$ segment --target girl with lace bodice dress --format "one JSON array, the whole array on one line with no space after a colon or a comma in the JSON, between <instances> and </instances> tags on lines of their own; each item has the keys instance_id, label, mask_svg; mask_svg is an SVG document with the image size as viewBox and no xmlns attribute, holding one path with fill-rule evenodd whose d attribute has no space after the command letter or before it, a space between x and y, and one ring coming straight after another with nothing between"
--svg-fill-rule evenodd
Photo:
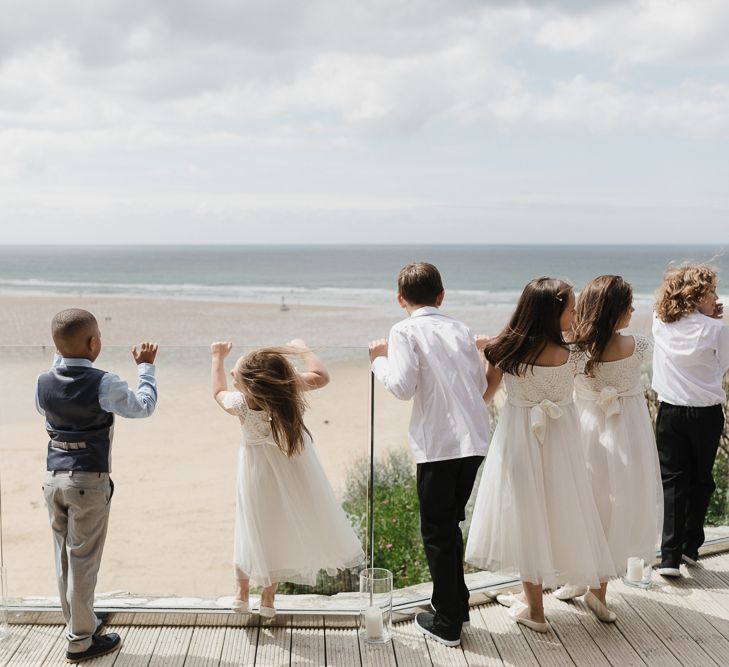
<instances>
[{"instance_id":1,"label":"girl with lace bodice dress","mask_svg":"<svg viewBox=\"0 0 729 667\"><path fill-rule=\"evenodd\" d=\"M230 343L213 343L213 392L216 400L226 412L239 418L243 434L239 452L237 482L234 557L238 591L233 603L234 611L250 612L248 599L250 582L263 586L259 614L270 617L276 615L273 600L278 581L313 585L320 569L334 575L338 569L353 567L363 562L364 554L359 541L337 499L320 463L308 430L303 422L304 402L302 391L323 387L329 380L325 367L301 340L295 340L286 348L265 348L254 351L238 359L232 372L236 391L228 391L223 362L232 347ZM299 373L287 358L292 355L300 356L307 369Z\"/></svg>"},{"instance_id":2,"label":"girl with lace bodice dress","mask_svg":"<svg viewBox=\"0 0 729 667\"><path fill-rule=\"evenodd\" d=\"M542 586L553 587L569 582L583 584L599 591L601 582L616 576L587 477L577 411L573 402L574 377L579 357L565 342L561 332L569 330L576 301L570 285L555 279L541 278L529 282L506 329L494 338L479 342L489 363L487 399L494 394L503 376L507 399L501 411L479 486L466 549L466 561L483 569L519 575L525 591L518 596L498 596L514 620L542 633L548 631L542 604Z\"/></svg>"},{"instance_id":3,"label":"girl with lace bodice dress","mask_svg":"<svg viewBox=\"0 0 729 667\"><path fill-rule=\"evenodd\" d=\"M590 481L617 574L626 574L628 557L640 557L648 566L654 562L663 520L663 496L658 456L652 423L647 406L642 378L642 367L651 360L652 346L650 340L643 335L623 335L619 332L629 325L632 312L632 287L619 276L606 275L598 277L586 285L580 294L574 326L575 345L580 349L580 371L575 380L575 402L579 412Z\"/></svg>"}]
</instances>

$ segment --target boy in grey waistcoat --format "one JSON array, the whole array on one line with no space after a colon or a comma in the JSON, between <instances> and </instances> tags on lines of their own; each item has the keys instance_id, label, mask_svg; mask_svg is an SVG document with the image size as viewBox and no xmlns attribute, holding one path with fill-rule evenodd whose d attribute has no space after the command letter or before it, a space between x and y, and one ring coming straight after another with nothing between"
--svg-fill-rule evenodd
<instances>
[{"instance_id":1,"label":"boy in grey waistcoat","mask_svg":"<svg viewBox=\"0 0 729 667\"><path fill-rule=\"evenodd\" d=\"M101 622L93 612L94 592L108 525L109 507L114 485L110 478L114 415L131 418L148 417L153 413L157 398L154 362L158 345L146 342L132 348L132 354L138 366L138 387L136 393L116 375L94 368L93 364L102 349L98 322L90 312L79 309L69 309L57 313L52 320L52 336L57 350L51 369L37 377L36 408L45 417L48 436L47 473L43 488L54 539L56 568L61 604L66 623L67 661L75 663L114 651L120 647L121 639L117 633L100 634Z\"/></svg>"}]
</instances>

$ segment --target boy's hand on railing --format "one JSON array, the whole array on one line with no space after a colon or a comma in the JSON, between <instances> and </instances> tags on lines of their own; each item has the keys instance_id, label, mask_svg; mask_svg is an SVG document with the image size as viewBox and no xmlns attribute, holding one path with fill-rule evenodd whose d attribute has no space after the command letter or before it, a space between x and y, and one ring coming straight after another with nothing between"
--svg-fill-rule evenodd
<instances>
[{"instance_id":1,"label":"boy's hand on railing","mask_svg":"<svg viewBox=\"0 0 729 667\"><path fill-rule=\"evenodd\" d=\"M475 342L476 346L479 351L483 351L491 337L483 335L475 335Z\"/></svg>"},{"instance_id":2,"label":"boy's hand on railing","mask_svg":"<svg viewBox=\"0 0 729 667\"><path fill-rule=\"evenodd\" d=\"M232 342L226 341L216 341L211 344L211 352L213 356L223 358L227 357L230 352L232 348Z\"/></svg>"},{"instance_id":3,"label":"boy's hand on railing","mask_svg":"<svg viewBox=\"0 0 729 667\"><path fill-rule=\"evenodd\" d=\"M382 356L387 358L388 352L388 343L386 339L377 339L369 343L369 351L370 361L372 362L378 357Z\"/></svg>"},{"instance_id":4,"label":"boy's hand on railing","mask_svg":"<svg viewBox=\"0 0 729 667\"><path fill-rule=\"evenodd\" d=\"M132 356L137 364L146 363L154 363L158 349L158 345L151 342L142 342L138 347L133 345L132 352Z\"/></svg>"}]
</instances>

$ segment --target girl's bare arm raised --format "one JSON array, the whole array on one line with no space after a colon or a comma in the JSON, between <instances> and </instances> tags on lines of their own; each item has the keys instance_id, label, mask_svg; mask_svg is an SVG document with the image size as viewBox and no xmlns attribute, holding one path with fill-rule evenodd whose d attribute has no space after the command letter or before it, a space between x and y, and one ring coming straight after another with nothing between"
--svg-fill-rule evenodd
<instances>
[{"instance_id":1,"label":"girl's bare arm raised","mask_svg":"<svg viewBox=\"0 0 729 667\"><path fill-rule=\"evenodd\" d=\"M321 388L327 385L330 380L330 376L323 363L306 344L302 339L294 339L288 343L291 353L300 357L306 366L306 370L300 373L299 376L305 389L309 390Z\"/></svg>"}]
</instances>

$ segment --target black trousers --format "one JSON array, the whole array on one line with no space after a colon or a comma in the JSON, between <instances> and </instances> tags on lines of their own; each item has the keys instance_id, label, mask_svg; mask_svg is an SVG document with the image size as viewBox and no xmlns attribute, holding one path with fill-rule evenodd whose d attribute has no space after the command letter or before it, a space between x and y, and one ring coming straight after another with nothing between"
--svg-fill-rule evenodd
<instances>
[{"instance_id":1,"label":"black trousers","mask_svg":"<svg viewBox=\"0 0 729 667\"><path fill-rule=\"evenodd\" d=\"M656 423L656 438L660 463L664 498L664 518L661 551L663 564L678 567L683 553L694 558L704 541L704 522L711 496L715 488L712 471L724 424L724 415L721 405L706 407L689 407L660 403Z\"/></svg>"},{"instance_id":2,"label":"black trousers","mask_svg":"<svg viewBox=\"0 0 729 667\"><path fill-rule=\"evenodd\" d=\"M465 519L465 508L471 493L478 470L484 458L480 456L417 464L417 486L420 509L421 533L433 585L432 604L436 612L434 623L459 632L463 622L468 616L469 591L465 583L463 568L464 545L459 523Z\"/></svg>"}]
</instances>

